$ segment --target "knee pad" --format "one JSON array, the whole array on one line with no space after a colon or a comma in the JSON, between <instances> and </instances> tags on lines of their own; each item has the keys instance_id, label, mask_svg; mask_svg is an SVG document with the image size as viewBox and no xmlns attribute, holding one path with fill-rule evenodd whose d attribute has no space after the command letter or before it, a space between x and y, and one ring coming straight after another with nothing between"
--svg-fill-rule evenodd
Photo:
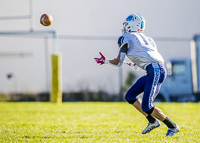
<instances>
[{"instance_id":1,"label":"knee pad","mask_svg":"<svg viewBox=\"0 0 200 143\"><path fill-rule=\"evenodd\" d=\"M136 100L137 102L137 99L136 99L134 100L128 100L126 101L130 104L134 104Z\"/></svg>"},{"instance_id":2,"label":"knee pad","mask_svg":"<svg viewBox=\"0 0 200 143\"><path fill-rule=\"evenodd\" d=\"M144 112L147 113L149 115L151 115L152 111L153 113L154 108L154 107L149 110Z\"/></svg>"}]
</instances>

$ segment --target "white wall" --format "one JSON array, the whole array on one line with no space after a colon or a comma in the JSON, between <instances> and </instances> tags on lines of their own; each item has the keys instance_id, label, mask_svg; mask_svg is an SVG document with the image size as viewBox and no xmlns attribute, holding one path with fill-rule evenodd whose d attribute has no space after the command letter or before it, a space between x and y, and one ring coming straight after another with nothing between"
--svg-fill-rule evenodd
<instances>
[{"instance_id":1,"label":"white wall","mask_svg":"<svg viewBox=\"0 0 200 143\"><path fill-rule=\"evenodd\" d=\"M59 39L59 49L62 54L63 59L62 63L63 85L63 90L68 91L84 89L97 90L100 88L111 93L117 93L119 90L119 69L108 65L102 66L97 65L93 58L99 56L99 51L105 54L106 57L113 58L118 54L117 37L120 36L122 24L125 18L132 13L140 13L146 20L146 28L145 33L152 37L179 37L192 38L193 34L200 33L200 21L199 17L200 9L199 10L200 0L171 0L165 1L153 0L149 1L133 0L73 0L33 0L33 24L34 30L55 30L61 35L112 36L116 37L116 40L75 40ZM5 52L18 52L31 53L32 56L23 58L15 57L0 57L0 65L2 69L0 72L0 91L8 92L13 90L31 92L41 92L49 89L49 85L45 85L50 79L50 72L46 82L46 71L44 45L44 39L30 38L0 37L0 53ZM165 60L176 57L190 57L189 41L184 42L156 41L158 49L163 56ZM29 1L25 0L2 0L0 6L0 17L4 16L29 15ZM0 31L6 31L29 30L29 20L0 20ZM40 16L44 13L48 13L52 15L54 19L53 24L49 27L43 27L39 22ZM12 85L12 81L8 81L5 77L8 72L13 72L16 76L17 87ZM49 54L52 54L52 41L49 40ZM146 73L141 70L135 74L139 76ZM123 69L124 76L126 76L128 69ZM49 62L47 68L50 69Z\"/></svg>"}]
</instances>

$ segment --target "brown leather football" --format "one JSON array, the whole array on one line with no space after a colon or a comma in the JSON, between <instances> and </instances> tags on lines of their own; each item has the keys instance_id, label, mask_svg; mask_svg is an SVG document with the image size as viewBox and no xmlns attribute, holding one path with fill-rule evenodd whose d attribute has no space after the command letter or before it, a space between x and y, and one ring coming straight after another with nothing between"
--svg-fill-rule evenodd
<instances>
[{"instance_id":1,"label":"brown leather football","mask_svg":"<svg viewBox=\"0 0 200 143\"><path fill-rule=\"evenodd\" d=\"M43 26L47 26L51 25L53 21L53 17L49 14L43 14L40 19L40 22Z\"/></svg>"}]
</instances>

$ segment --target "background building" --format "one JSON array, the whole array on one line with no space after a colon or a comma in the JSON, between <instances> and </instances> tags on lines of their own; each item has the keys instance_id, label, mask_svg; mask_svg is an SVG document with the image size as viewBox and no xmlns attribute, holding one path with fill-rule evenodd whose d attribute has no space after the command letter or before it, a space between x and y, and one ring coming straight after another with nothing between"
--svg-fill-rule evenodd
<instances>
[{"instance_id":1,"label":"background building","mask_svg":"<svg viewBox=\"0 0 200 143\"><path fill-rule=\"evenodd\" d=\"M95 91L103 90L111 94L118 93L120 89L120 81L125 79L129 69L122 67L121 70L111 66L106 65L100 66L96 64L93 58L98 57L100 51L109 59L116 57L119 49L117 43L118 38L121 34L122 23L127 16L132 13L139 13L146 19L146 28L145 33L155 39L159 51L163 56L166 61L171 58L184 57L190 57L190 41L194 34L200 33L200 21L199 17L200 11L199 7L200 1L196 0L191 1L187 0L174 0L162 1L154 0L148 1L128 0L124 1L118 0L73 0L58 0L40 0L34 1L20 0L14 1L2 0L0 7L0 32L23 31L56 31L58 35L58 39L59 51L62 55L62 76L63 92L67 92L84 90ZM51 35L12 35L6 36L0 35L0 64L1 68L0 73L0 92L7 93L13 92L28 93L35 93L48 92L50 89L51 75L50 56L53 51L53 41ZM44 27L39 23L40 17L43 13L48 13L52 15L54 19L53 24L49 27ZM146 73L142 70L134 73L138 76ZM23 19L15 18L23 16ZM122 71L123 78L120 77ZM33 17L26 17L31 15Z\"/></svg>"}]
</instances>

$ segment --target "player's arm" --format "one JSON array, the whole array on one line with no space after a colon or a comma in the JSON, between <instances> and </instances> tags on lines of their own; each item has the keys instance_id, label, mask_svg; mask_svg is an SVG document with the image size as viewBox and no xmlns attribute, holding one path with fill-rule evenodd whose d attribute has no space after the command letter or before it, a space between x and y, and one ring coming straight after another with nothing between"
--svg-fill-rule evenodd
<instances>
[{"instance_id":1,"label":"player's arm","mask_svg":"<svg viewBox=\"0 0 200 143\"><path fill-rule=\"evenodd\" d=\"M127 48L127 44L125 44L120 51L117 57L118 58L116 58L112 60L105 59L107 58L100 52L101 57L99 58L94 58L98 64L102 65L103 64L108 64L116 66L118 66L118 67L122 65L125 58L126 53L128 46Z\"/></svg>"},{"instance_id":2,"label":"player's arm","mask_svg":"<svg viewBox=\"0 0 200 143\"><path fill-rule=\"evenodd\" d=\"M100 64L100 65L104 64L108 64L120 67L122 65L126 55L128 49L128 45L129 41L128 43L128 38L127 38L123 36L119 37L118 41L118 45L120 49L119 53L117 57L118 58L116 58L112 60L105 59L107 58L100 52L101 57L99 58L95 58L96 62Z\"/></svg>"},{"instance_id":3,"label":"player's arm","mask_svg":"<svg viewBox=\"0 0 200 143\"><path fill-rule=\"evenodd\" d=\"M138 71L138 66L137 65L133 63L127 62L124 61L125 56L127 53L128 48L128 44L126 44L122 46L119 53L117 58L113 60L109 60L110 64L117 66L121 66L122 65L134 71Z\"/></svg>"},{"instance_id":4,"label":"player's arm","mask_svg":"<svg viewBox=\"0 0 200 143\"><path fill-rule=\"evenodd\" d=\"M124 44L121 48L118 55L116 59L110 60L109 59L109 63L115 65L119 67L122 65L126 55L128 48L128 44Z\"/></svg>"},{"instance_id":5,"label":"player's arm","mask_svg":"<svg viewBox=\"0 0 200 143\"><path fill-rule=\"evenodd\" d=\"M119 37L118 41L118 45L120 49L119 53L116 59L110 60L109 63L113 65L115 65L119 67L122 65L128 50L128 44L129 42L127 37L125 35L125 38L123 34L122 36Z\"/></svg>"}]
</instances>

